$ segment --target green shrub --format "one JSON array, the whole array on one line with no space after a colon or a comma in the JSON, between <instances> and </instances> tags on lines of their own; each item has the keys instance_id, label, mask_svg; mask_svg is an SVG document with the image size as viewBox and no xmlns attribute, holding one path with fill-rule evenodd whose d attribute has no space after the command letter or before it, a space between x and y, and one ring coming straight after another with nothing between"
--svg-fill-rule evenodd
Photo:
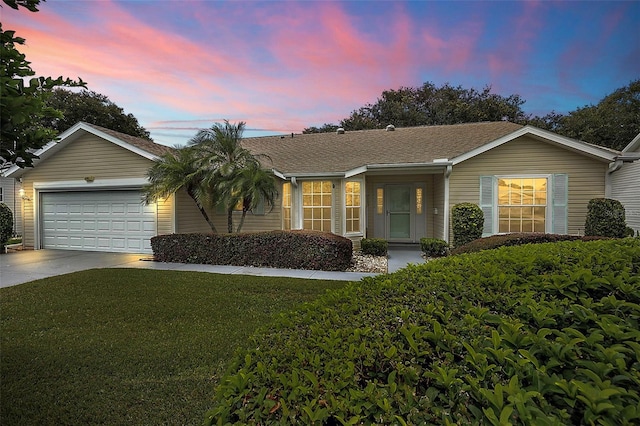
<instances>
[{"instance_id":1,"label":"green shrub","mask_svg":"<svg viewBox=\"0 0 640 426\"><path fill-rule=\"evenodd\" d=\"M418 425L577 424L637 424L640 420L640 240L634 239L581 241L508 247L460 256L451 256L419 265L411 265L393 274L364 279L282 316L273 324L269 324L232 360L229 372L221 379L207 418L210 424L408 424Z\"/></svg>"},{"instance_id":2,"label":"green shrub","mask_svg":"<svg viewBox=\"0 0 640 426\"><path fill-rule=\"evenodd\" d=\"M589 200L588 209L585 225L585 235L590 236L602 236L614 238L621 238L625 236L626 229L625 212L624 206L617 200L602 198L598 198Z\"/></svg>"},{"instance_id":3,"label":"green shrub","mask_svg":"<svg viewBox=\"0 0 640 426\"><path fill-rule=\"evenodd\" d=\"M360 241L361 246L361 250L363 254L367 255L380 256L387 256L388 252L388 241L383 239L371 238L365 238Z\"/></svg>"},{"instance_id":4,"label":"green shrub","mask_svg":"<svg viewBox=\"0 0 640 426\"><path fill-rule=\"evenodd\" d=\"M310 231L272 231L268 232L231 234L173 234L156 236L150 240L155 260L163 262L192 263L284 268L320 270L345 270L351 265L352 251L352 243L349 239L330 233Z\"/></svg>"},{"instance_id":5,"label":"green shrub","mask_svg":"<svg viewBox=\"0 0 640 426\"><path fill-rule=\"evenodd\" d=\"M636 234L633 228L627 226L625 229L625 237L634 237Z\"/></svg>"},{"instance_id":6,"label":"green shrub","mask_svg":"<svg viewBox=\"0 0 640 426\"><path fill-rule=\"evenodd\" d=\"M428 257L439 257L446 256L449 251L449 246L447 242L443 240L439 239L431 238L421 238L420 243L422 252Z\"/></svg>"},{"instance_id":7,"label":"green shrub","mask_svg":"<svg viewBox=\"0 0 640 426\"><path fill-rule=\"evenodd\" d=\"M9 207L5 203L0 203L0 253L4 251L5 245L12 235L13 231L13 214Z\"/></svg>"},{"instance_id":8,"label":"green shrub","mask_svg":"<svg viewBox=\"0 0 640 426\"><path fill-rule=\"evenodd\" d=\"M454 247L459 247L482 236L484 221L484 216L480 207L475 204L469 203L461 203L453 206L452 211L452 227L453 231Z\"/></svg>"},{"instance_id":9,"label":"green shrub","mask_svg":"<svg viewBox=\"0 0 640 426\"><path fill-rule=\"evenodd\" d=\"M606 237L574 236L576 235L556 234L528 233L512 233L510 234L502 234L478 239L466 244L451 251L451 255L476 252L483 250L493 249L504 246L514 246L528 244L534 244L555 242L564 241L575 241L579 240L588 241L607 238Z\"/></svg>"}]
</instances>

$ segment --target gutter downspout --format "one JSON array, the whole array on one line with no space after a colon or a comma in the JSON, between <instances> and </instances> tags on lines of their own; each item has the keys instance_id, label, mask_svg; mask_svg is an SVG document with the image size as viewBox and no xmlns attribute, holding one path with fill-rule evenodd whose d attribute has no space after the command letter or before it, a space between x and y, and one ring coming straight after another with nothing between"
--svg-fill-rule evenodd
<instances>
[{"instance_id":1,"label":"gutter downspout","mask_svg":"<svg viewBox=\"0 0 640 426\"><path fill-rule=\"evenodd\" d=\"M444 191L443 222L443 231L444 233L443 240L449 243L449 217L450 213L449 200L450 196L449 185L449 178L452 172L452 165L447 165L444 175L445 179L444 184Z\"/></svg>"},{"instance_id":2,"label":"gutter downspout","mask_svg":"<svg viewBox=\"0 0 640 426\"><path fill-rule=\"evenodd\" d=\"M611 198L612 188L611 178L611 174L619 170L624 164L623 160L617 159L615 161L609 164L608 169L605 176L605 198Z\"/></svg>"}]
</instances>

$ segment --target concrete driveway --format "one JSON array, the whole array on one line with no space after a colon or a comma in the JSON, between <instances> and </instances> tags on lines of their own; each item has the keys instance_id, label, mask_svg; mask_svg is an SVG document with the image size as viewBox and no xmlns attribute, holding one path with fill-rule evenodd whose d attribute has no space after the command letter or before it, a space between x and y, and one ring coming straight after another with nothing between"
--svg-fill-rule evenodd
<instances>
[{"instance_id":1,"label":"concrete driveway","mask_svg":"<svg viewBox=\"0 0 640 426\"><path fill-rule=\"evenodd\" d=\"M261 276L285 277L350 281L357 281L366 276L374 276L378 274L367 273L303 270L290 269L246 267L242 266L165 263L152 261L152 254L111 253L58 250L42 249L44 250L26 250L10 253L0 254L0 287L6 287L24 283L35 280L95 268L138 268L164 270L173 270Z\"/></svg>"},{"instance_id":2,"label":"concrete driveway","mask_svg":"<svg viewBox=\"0 0 640 426\"><path fill-rule=\"evenodd\" d=\"M24 250L0 255L0 287L6 287L48 277L94 268L133 267L141 267L141 263L149 263L139 259L149 258L151 256L145 254L111 253L56 250Z\"/></svg>"}]
</instances>

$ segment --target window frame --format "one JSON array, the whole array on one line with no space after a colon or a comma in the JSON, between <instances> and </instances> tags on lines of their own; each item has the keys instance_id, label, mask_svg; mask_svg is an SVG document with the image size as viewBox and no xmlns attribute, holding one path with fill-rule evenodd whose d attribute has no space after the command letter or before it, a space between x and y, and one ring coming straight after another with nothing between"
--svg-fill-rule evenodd
<instances>
[{"instance_id":1,"label":"window frame","mask_svg":"<svg viewBox=\"0 0 640 426\"><path fill-rule=\"evenodd\" d=\"M552 190L553 178L553 174L510 174L508 175L494 175L493 190L493 216L492 221L493 223L494 235L500 235L512 233L515 231L500 232L500 207L502 206L499 202L499 180L504 179L546 179L546 202L544 207L545 209L545 228L544 233L552 233L552 223L551 210L553 195ZM535 231L531 231L531 233L541 233ZM537 205L533 204L530 206L534 207Z\"/></svg>"},{"instance_id":2,"label":"window frame","mask_svg":"<svg viewBox=\"0 0 640 426\"><path fill-rule=\"evenodd\" d=\"M320 177L315 179L310 179L298 180L298 195L296 198L299 207L296 209L299 215L299 229L306 229L304 225L305 221L304 214L305 209L304 202L304 187L305 183L311 183L313 186L313 182L329 182L331 185L330 212L330 230L324 230L321 232L335 232L335 215L334 211L335 197L335 192L336 184L334 180L329 178L322 178ZM326 206L322 206L319 208L326 208Z\"/></svg>"},{"instance_id":3,"label":"window frame","mask_svg":"<svg viewBox=\"0 0 640 426\"><path fill-rule=\"evenodd\" d=\"M350 178L344 180L342 184L342 227L344 236L364 236L364 225L366 221L365 214L365 181L361 178ZM350 232L347 231L347 210L348 206L346 204L347 193L346 189L347 183L354 182L359 184L360 189L359 198L360 196L359 215L359 230Z\"/></svg>"}]
</instances>

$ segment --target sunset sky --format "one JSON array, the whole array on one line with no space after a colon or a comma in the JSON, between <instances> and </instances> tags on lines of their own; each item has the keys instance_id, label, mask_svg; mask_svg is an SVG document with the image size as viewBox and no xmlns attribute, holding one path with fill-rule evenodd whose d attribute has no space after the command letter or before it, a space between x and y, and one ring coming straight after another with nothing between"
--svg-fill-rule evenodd
<instances>
[{"instance_id":1,"label":"sunset sky","mask_svg":"<svg viewBox=\"0 0 640 426\"><path fill-rule=\"evenodd\" d=\"M171 145L185 143L198 130L225 119L248 122L245 136L300 132L306 127L338 122L363 105L375 102L383 90L419 86L426 82L480 89L489 84L499 95L519 94L525 101L524 112L543 115L553 110L564 113L595 103L613 91L640 77L640 1L530 1L441 1L392 2L380 1L267 1L176 1L48 0L36 14L21 8L18 12L3 5L0 11L3 28L14 30L28 42L21 49L38 75L80 77L88 83L88 89L106 95L128 113L134 114L156 142Z\"/></svg>"}]
</instances>

